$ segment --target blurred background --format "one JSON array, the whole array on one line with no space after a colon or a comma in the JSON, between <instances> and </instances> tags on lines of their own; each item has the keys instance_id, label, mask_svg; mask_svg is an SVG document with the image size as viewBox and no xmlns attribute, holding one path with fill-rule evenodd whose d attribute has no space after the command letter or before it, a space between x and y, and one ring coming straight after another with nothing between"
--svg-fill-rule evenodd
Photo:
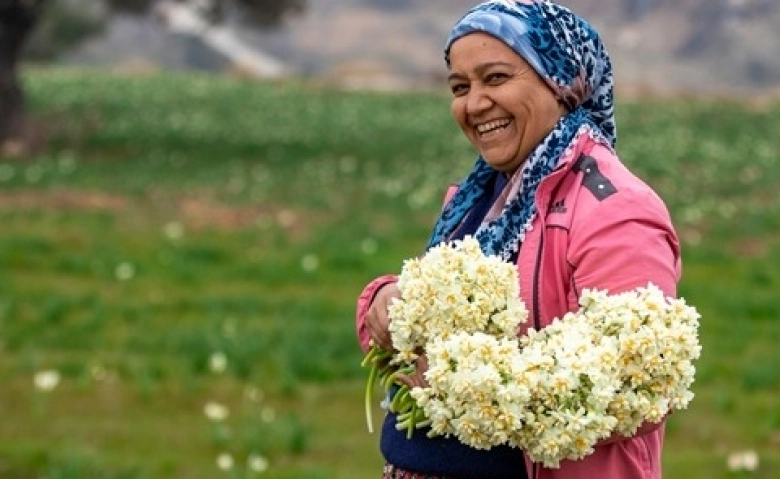
<instances>
[{"instance_id":1,"label":"blurred background","mask_svg":"<svg viewBox=\"0 0 780 479\"><path fill-rule=\"evenodd\" d=\"M472 0L67 0L3 0L0 6L3 41L0 94L5 117L0 122L0 139L21 128L14 112L23 92L17 90L15 66L20 61L47 65L100 67L129 74L167 70L225 73L263 79L293 77L317 80L352 89L397 90L441 87L445 75L441 47L449 27L472 4ZM590 20L602 34L615 64L617 89L624 95L715 94L733 96L777 94L780 84L780 4L774 0L569 0L569 7Z\"/></svg>"},{"instance_id":2,"label":"blurred background","mask_svg":"<svg viewBox=\"0 0 780 479\"><path fill-rule=\"evenodd\" d=\"M170 68L221 71L242 70L249 74L275 74L278 68L290 74L329 79L346 85L397 88L430 84L440 79L443 71L441 49L446 33L458 16L475 2L468 0L299 0L247 2L111 0L106 2L85 0L52 0L29 49L30 56L41 60L73 64L91 64L121 68ZM772 0L570 0L567 5L587 18L601 31L615 60L620 85L624 88L641 88L659 92L753 92L776 88L780 82L780 4ZM199 23L204 21L217 24L234 43L214 41L214 33ZM240 3L256 4L257 15L253 18L238 10ZM256 55L240 55L245 47Z\"/></svg>"},{"instance_id":3,"label":"blurred background","mask_svg":"<svg viewBox=\"0 0 780 479\"><path fill-rule=\"evenodd\" d=\"M441 47L450 25L474 2L470 0L285 0L273 1L159 0L33 0L26 2L9 2L30 5L24 9L43 9L25 52L28 60L64 64L85 64L124 69L172 69L243 72L249 75L268 76L286 74L325 79L352 86L372 86L376 88L397 88L428 85L439 80L443 71ZM755 92L776 89L780 81L780 38L780 4L773 0L570 0L566 5L587 18L600 30L615 61L620 87L648 89L657 92Z\"/></svg>"},{"instance_id":4,"label":"blurred background","mask_svg":"<svg viewBox=\"0 0 780 479\"><path fill-rule=\"evenodd\" d=\"M0 477L18 479L123 478L203 478L346 479L378 477L382 466L375 435L368 434L362 408L366 375L354 335L354 303L364 284L379 274L398 272L402 261L423 249L446 187L469 169L475 154L450 117L441 47L450 27L475 1L463 0L0 0ZM564 3L591 21L603 35L616 70L619 157L664 197L682 240L684 265L679 294L702 313L700 358L692 405L669 419L664 466L666 478L780 478L780 301L780 234L780 3L776 0L570 0Z\"/></svg>"}]
</instances>

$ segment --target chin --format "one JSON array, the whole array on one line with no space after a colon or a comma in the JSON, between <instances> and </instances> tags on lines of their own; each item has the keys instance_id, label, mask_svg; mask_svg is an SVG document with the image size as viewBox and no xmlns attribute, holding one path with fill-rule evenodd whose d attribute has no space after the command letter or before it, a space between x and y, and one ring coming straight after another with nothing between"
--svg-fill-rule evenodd
<instances>
[{"instance_id":1,"label":"chin","mask_svg":"<svg viewBox=\"0 0 780 479\"><path fill-rule=\"evenodd\" d=\"M486 151L481 153L483 158L486 162L489 165L495 170L503 172L513 172L524 162L520 160L519 161L517 156L510 152L501 152L493 151L493 155Z\"/></svg>"},{"instance_id":2,"label":"chin","mask_svg":"<svg viewBox=\"0 0 780 479\"><path fill-rule=\"evenodd\" d=\"M494 169L500 172L507 173L511 173L515 171L519 166L516 162L512 161L492 161L488 159L485 159L486 163Z\"/></svg>"}]
</instances>

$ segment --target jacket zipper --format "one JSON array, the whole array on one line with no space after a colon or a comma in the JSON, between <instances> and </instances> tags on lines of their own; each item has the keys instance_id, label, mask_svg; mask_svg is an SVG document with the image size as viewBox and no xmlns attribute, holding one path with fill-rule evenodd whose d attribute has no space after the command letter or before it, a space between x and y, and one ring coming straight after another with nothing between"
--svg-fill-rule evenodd
<instances>
[{"instance_id":1,"label":"jacket zipper","mask_svg":"<svg viewBox=\"0 0 780 479\"><path fill-rule=\"evenodd\" d=\"M537 331L541 330L540 315L540 294L539 281L540 275L542 254L544 242L544 227L542 230L538 247L536 260L534 268L533 283L533 302L534 326ZM539 463L533 463L531 479L537 479L539 475Z\"/></svg>"},{"instance_id":2,"label":"jacket zipper","mask_svg":"<svg viewBox=\"0 0 780 479\"><path fill-rule=\"evenodd\" d=\"M542 217L540 210L540 223L541 231L533 277L533 298L534 326L537 331L541 329L540 316L540 285L539 287L540 274L546 227L545 224L547 215L549 214L555 197L561 188L564 178L560 178L555 185L549 195L550 201ZM564 166L560 166L552 173L555 173ZM537 190L537 196L540 194ZM550 181L548 176L547 180Z\"/></svg>"},{"instance_id":3,"label":"jacket zipper","mask_svg":"<svg viewBox=\"0 0 780 479\"><path fill-rule=\"evenodd\" d=\"M540 293L539 282L541 265L542 253L544 241L544 231L541 232L534 271L533 284L533 298L534 326L537 331L541 329L540 318Z\"/></svg>"}]
</instances>

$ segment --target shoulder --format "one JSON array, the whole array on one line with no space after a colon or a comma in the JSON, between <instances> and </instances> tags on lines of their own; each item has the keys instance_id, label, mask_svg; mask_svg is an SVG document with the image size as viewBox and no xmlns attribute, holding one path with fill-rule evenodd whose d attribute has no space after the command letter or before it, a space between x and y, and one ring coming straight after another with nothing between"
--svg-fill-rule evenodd
<instances>
[{"instance_id":1,"label":"shoulder","mask_svg":"<svg viewBox=\"0 0 780 479\"><path fill-rule=\"evenodd\" d=\"M664 202L654 189L630 170L611 149L596 143L592 148L582 154L572 163L570 172L574 177L573 188L570 194L576 195L576 201L578 216L592 217L596 213L597 217L610 216L624 217L632 215L641 216L650 215L668 218L668 212Z\"/></svg>"},{"instance_id":2,"label":"shoulder","mask_svg":"<svg viewBox=\"0 0 780 479\"><path fill-rule=\"evenodd\" d=\"M575 178L573 191L574 199L567 239L567 261L575 270L575 283L583 287L601 287L615 292L630 289L651 281L669 294L673 294L680 271L680 252L679 243L671 217L663 200L648 184L634 174L608 149L600 147L582 155L578 160L581 171L576 171L576 163L571 166Z\"/></svg>"},{"instance_id":3,"label":"shoulder","mask_svg":"<svg viewBox=\"0 0 780 479\"><path fill-rule=\"evenodd\" d=\"M582 186L600 201L605 199L615 193L619 193L619 196L637 194L641 195L650 194L657 197L656 192L643 180L630 170L620 159L614 151L600 144L596 144L577 159L572 166L573 173L582 173Z\"/></svg>"}]
</instances>

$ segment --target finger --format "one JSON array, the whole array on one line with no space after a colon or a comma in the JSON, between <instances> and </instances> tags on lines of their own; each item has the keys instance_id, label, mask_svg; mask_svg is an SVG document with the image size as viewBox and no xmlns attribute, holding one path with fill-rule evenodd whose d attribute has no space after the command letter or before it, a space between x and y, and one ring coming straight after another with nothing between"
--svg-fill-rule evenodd
<instances>
[{"instance_id":1,"label":"finger","mask_svg":"<svg viewBox=\"0 0 780 479\"><path fill-rule=\"evenodd\" d=\"M400 382L406 385L410 388L420 387L421 388L428 388L428 383L424 378L422 374L415 373L411 375L404 375L400 374L395 377Z\"/></svg>"},{"instance_id":2,"label":"finger","mask_svg":"<svg viewBox=\"0 0 780 479\"><path fill-rule=\"evenodd\" d=\"M390 345L391 342L388 327L388 321L379 310L372 311L369 317L368 326L370 337L374 340L376 344L382 347L386 347Z\"/></svg>"},{"instance_id":3,"label":"finger","mask_svg":"<svg viewBox=\"0 0 780 479\"><path fill-rule=\"evenodd\" d=\"M369 323L369 336L373 343L373 344L386 349L389 343L389 335L379 327L376 326L375 323Z\"/></svg>"},{"instance_id":4,"label":"finger","mask_svg":"<svg viewBox=\"0 0 780 479\"><path fill-rule=\"evenodd\" d=\"M427 357L425 353L421 353L418 357L416 361L416 370L420 372L421 375L425 373L427 371L428 367L428 362Z\"/></svg>"},{"instance_id":5,"label":"finger","mask_svg":"<svg viewBox=\"0 0 780 479\"><path fill-rule=\"evenodd\" d=\"M399 374L396 376L396 380L401 383L404 384L410 388L411 388L415 387L414 383L411 378L410 376L406 375Z\"/></svg>"}]
</instances>

